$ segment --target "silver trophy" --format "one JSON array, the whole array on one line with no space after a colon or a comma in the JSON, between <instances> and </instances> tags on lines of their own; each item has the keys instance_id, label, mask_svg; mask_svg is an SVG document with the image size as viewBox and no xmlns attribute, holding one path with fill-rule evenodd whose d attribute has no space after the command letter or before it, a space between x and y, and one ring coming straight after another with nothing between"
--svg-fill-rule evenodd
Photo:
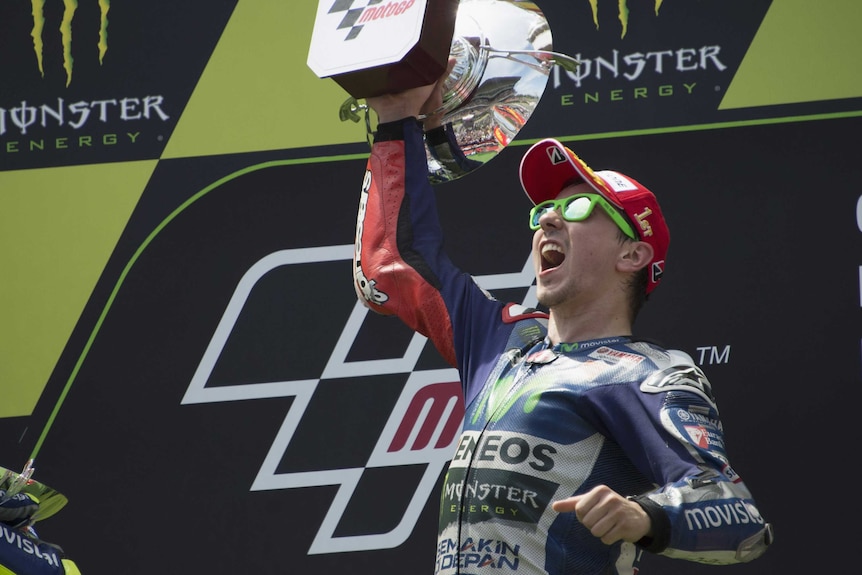
<instances>
[{"instance_id":1,"label":"silver trophy","mask_svg":"<svg viewBox=\"0 0 862 575\"><path fill-rule=\"evenodd\" d=\"M455 66L444 81L442 106L432 114L438 127L425 131L430 181L441 184L462 177L491 160L512 141L527 122L537 106L545 90L552 69L556 65L569 72L575 72L579 63L574 58L554 51L551 30L546 17L534 2L515 0L462 0L458 3L447 55L440 60L444 67L434 69L438 74L415 86L431 83L440 77L449 58L455 58ZM365 111L366 130L370 141L372 126L367 106L359 102L361 98L352 93L339 110L341 120L361 121L360 112Z\"/></svg>"}]
</instances>

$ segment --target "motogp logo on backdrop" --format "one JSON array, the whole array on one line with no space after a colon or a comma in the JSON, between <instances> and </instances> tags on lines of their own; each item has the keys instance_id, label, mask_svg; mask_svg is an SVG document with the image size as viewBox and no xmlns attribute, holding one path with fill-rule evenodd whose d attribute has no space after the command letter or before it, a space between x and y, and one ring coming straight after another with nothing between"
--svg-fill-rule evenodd
<instances>
[{"instance_id":1,"label":"motogp logo on backdrop","mask_svg":"<svg viewBox=\"0 0 862 575\"><path fill-rule=\"evenodd\" d=\"M356 0L336 0L327 14L336 14L344 11L344 15L337 28L338 30L349 29L345 40L355 39L361 32L365 24L374 21L399 16L414 6L415 0L392 0L384 4L385 0L368 0L366 6L354 8L353 6Z\"/></svg>"},{"instance_id":2,"label":"motogp logo on backdrop","mask_svg":"<svg viewBox=\"0 0 862 575\"><path fill-rule=\"evenodd\" d=\"M360 361L346 361L369 311L357 300L320 376L315 379L206 386L255 287L266 274L280 267L352 260L354 245L344 245L279 251L266 256L251 267L240 280L211 339L181 403L185 404L218 403L270 398L293 397L289 409L252 484L251 491L290 489L338 485L338 491L309 548L309 555L394 548L406 541L412 532L424 507L432 495L436 497L440 475L450 460L462 426L464 412L458 373L453 369L414 371L427 341L425 337L414 333L401 357ZM407 373L407 380L370 454L362 467L345 466L313 471L285 472L278 469L303 420L314 395L326 380L378 376ZM385 533L369 533L353 536L336 536L336 532L362 532L345 517L365 470L424 464L425 469L395 528ZM487 290L528 287L524 305L534 305L533 273L529 256L521 272L475 278ZM337 319L331 323L337 328Z\"/></svg>"}]
</instances>

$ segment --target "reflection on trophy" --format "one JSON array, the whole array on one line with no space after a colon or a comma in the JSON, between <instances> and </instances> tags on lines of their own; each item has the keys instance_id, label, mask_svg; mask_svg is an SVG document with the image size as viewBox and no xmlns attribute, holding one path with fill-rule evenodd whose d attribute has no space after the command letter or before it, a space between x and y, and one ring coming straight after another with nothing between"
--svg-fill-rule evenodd
<instances>
[{"instance_id":1,"label":"reflection on trophy","mask_svg":"<svg viewBox=\"0 0 862 575\"><path fill-rule=\"evenodd\" d=\"M357 69L362 64L353 64L351 71L328 74L318 65L320 49L314 44L320 22L316 22L308 64L321 77L332 77L352 95L340 108L341 120L360 121L359 111L365 110L367 131L372 133L367 107L359 103L359 99L391 91L394 84L403 89L431 83L442 75L449 57L455 58L455 65L444 82L443 106L432 114L436 127L425 130L430 180L434 183L447 182L463 176L488 162L512 141L530 118L546 87L550 72L555 64L574 72L578 63L573 58L553 51L552 35L548 22L535 3L516 0L462 0L457 3L451 34L443 27L446 36L443 54L429 54L419 38L420 34L400 34L393 38L399 49L388 49L387 59L403 58L382 66L403 69L388 76L411 80L417 83L395 84L390 80L382 91L376 91L382 84L380 63L384 59L354 55L354 61L374 62L373 68ZM452 4L433 6L433 0L429 0L423 23L413 23L413 32L428 33L431 20L448 21ZM363 12L375 5L384 5L382 0L357 10L354 21L373 23ZM424 57L429 57L428 74L421 74L413 68ZM405 44L423 45L423 57L417 57L415 49ZM352 4L353 0L338 0L335 5ZM396 5L405 7L412 2L408 0ZM333 0L323 0L321 6L332 4ZM403 72L404 66L411 70L410 75ZM439 44L439 32L434 41Z\"/></svg>"},{"instance_id":2,"label":"reflection on trophy","mask_svg":"<svg viewBox=\"0 0 862 575\"><path fill-rule=\"evenodd\" d=\"M24 493L33 496L38 502L38 509L29 519L31 523L47 518L55 514L67 504L68 500L64 495L52 488L32 478L34 470L34 461L29 459L21 472L17 473L4 467L0 467L0 507L19 493ZM0 518L2 518L2 511L0 511Z\"/></svg>"}]
</instances>

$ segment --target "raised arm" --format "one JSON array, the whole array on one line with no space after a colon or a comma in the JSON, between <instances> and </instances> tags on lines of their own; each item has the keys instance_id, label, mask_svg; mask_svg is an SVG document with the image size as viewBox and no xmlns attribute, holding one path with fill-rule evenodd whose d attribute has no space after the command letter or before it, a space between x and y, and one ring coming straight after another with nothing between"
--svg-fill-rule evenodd
<instances>
[{"instance_id":1,"label":"raised arm","mask_svg":"<svg viewBox=\"0 0 862 575\"><path fill-rule=\"evenodd\" d=\"M378 115L378 125L362 188L356 229L354 259L354 281L358 296L363 303L377 313L399 316L409 327L431 339L443 357L452 365L456 364L450 316L441 291L447 279L459 274L442 251L442 239L432 187L428 180L423 128L417 116L432 110L440 96L441 84L437 83L393 94L370 98L366 102Z\"/></svg>"}]
</instances>

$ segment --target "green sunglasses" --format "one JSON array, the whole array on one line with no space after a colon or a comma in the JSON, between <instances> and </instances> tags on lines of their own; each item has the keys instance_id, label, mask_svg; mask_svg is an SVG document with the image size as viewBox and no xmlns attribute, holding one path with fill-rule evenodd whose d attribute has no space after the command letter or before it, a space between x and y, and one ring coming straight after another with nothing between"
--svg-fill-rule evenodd
<instances>
[{"instance_id":1,"label":"green sunglasses","mask_svg":"<svg viewBox=\"0 0 862 575\"><path fill-rule=\"evenodd\" d=\"M588 218L596 204L600 205L623 232L630 238L634 240L638 239L631 225L621 213L603 197L597 194L584 193L556 200L545 201L533 207L530 212L530 228L537 231L540 227L539 219L542 215L560 208L560 213L564 220L572 222L582 221Z\"/></svg>"}]
</instances>

